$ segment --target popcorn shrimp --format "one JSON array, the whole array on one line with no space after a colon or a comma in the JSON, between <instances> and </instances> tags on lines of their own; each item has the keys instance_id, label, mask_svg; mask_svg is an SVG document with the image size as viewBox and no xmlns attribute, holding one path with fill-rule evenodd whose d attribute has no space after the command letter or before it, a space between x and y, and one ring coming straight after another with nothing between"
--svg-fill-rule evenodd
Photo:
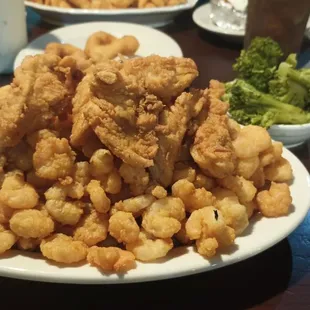
<instances>
[{"instance_id":1,"label":"popcorn shrimp","mask_svg":"<svg viewBox=\"0 0 310 310\"><path fill-rule=\"evenodd\" d=\"M238 197L241 202L247 202L253 200L254 197L257 191L257 190L251 181L246 180L246 179L240 176L229 176L227 177L222 179L218 179L218 184L234 192Z\"/></svg>"},{"instance_id":2,"label":"popcorn shrimp","mask_svg":"<svg viewBox=\"0 0 310 310\"><path fill-rule=\"evenodd\" d=\"M149 183L149 174L144 168L134 167L131 166L123 162L119 169L120 176L123 178L125 183L129 184L130 189L133 195L136 196L143 194L147 188Z\"/></svg>"},{"instance_id":3,"label":"popcorn shrimp","mask_svg":"<svg viewBox=\"0 0 310 310\"><path fill-rule=\"evenodd\" d=\"M139 235L140 229L135 219L131 213L122 211L118 211L112 215L109 220L109 231L110 235L116 239L119 243L130 243L134 242L138 239Z\"/></svg>"},{"instance_id":4,"label":"popcorn shrimp","mask_svg":"<svg viewBox=\"0 0 310 310\"><path fill-rule=\"evenodd\" d=\"M154 196L155 198L160 199L167 197L168 194L166 189L163 187L159 185L152 185L146 190L146 194L150 194Z\"/></svg>"},{"instance_id":5,"label":"popcorn shrimp","mask_svg":"<svg viewBox=\"0 0 310 310\"><path fill-rule=\"evenodd\" d=\"M27 141L30 146L34 149L36 148L36 144L42 140L45 140L51 137L58 138L58 133L55 131L47 129L41 129L43 130L39 130L31 134L27 135Z\"/></svg>"},{"instance_id":6,"label":"popcorn shrimp","mask_svg":"<svg viewBox=\"0 0 310 310\"><path fill-rule=\"evenodd\" d=\"M108 230L109 223L107 215L98 213L94 210L91 210L90 214L84 215L76 227L73 236L74 240L83 241L87 246L92 246L100 242L105 240L107 238Z\"/></svg>"},{"instance_id":7,"label":"popcorn shrimp","mask_svg":"<svg viewBox=\"0 0 310 310\"><path fill-rule=\"evenodd\" d=\"M67 139L63 138L59 139L55 137L51 137L39 141L36 146L36 150L33 156L33 161L34 167L38 176L44 178L52 180L56 180L62 178L64 178L69 175L72 175L74 167L75 154L72 150Z\"/></svg>"},{"instance_id":8,"label":"popcorn shrimp","mask_svg":"<svg viewBox=\"0 0 310 310\"><path fill-rule=\"evenodd\" d=\"M206 207L201 209L194 211L189 218L186 224L186 230L188 237L192 240L196 240L196 244L198 252L202 255L207 257L211 257L215 255L217 248L222 247L226 247L234 243L235 235L234 230L230 227L226 225L225 221L221 212L213 207Z\"/></svg>"},{"instance_id":9,"label":"popcorn shrimp","mask_svg":"<svg viewBox=\"0 0 310 310\"><path fill-rule=\"evenodd\" d=\"M114 160L113 156L109 150L104 149L100 149L96 151L95 151L90 160L90 172L92 176L99 179L112 172L114 168Z\"/></svg>"},{"instance_id":10,"label":"popcorn shrimp","mask_svg":"<svg viewBox=\"0 0 310 310\"><path fill-rule=\"evenodd\" d=\"M92 246L88 251L87 260L91 265L96 266L105 271L127 272L127 271L136 267L135 256L131 252L127 251L114 247L102 247Z\"/></svg>"},{"instance_id":11,"label":"popcorn shrimp","mask_svg":"<svg viewBox=\"0 0 310 310\"><path fill-rule=\"evenodd\" d=\"M85 259L87 255L87 246L83 242L74 240L70 237L63 234L56 234L46 239L42 240L40 247L42 254L47 258L56 262L69 264L76 263Z\"/></svg>"},{"instance_id":12,"label":"popcorn shrimp","mask_svg":"<svg viewBox=\"0 0 310 310\"><path fill-rule=\"evenodd\" d=\"M13 209L29 209L33 208L38 204L39 196L33 187L29 184L25 183L23 173L18 171L14 171L16 172L6 174L5 178L3 182L2 187L0 191L0 203L5 205Z\"/></svg>"},{"instance_id":13,"label":"popcorn shrimp","mask_svg":"<svg viewBox=\"0 0 310 310\"><path fill-rule=\"evenodd\" d=\"M248 180L249 180L258 168L260 164L260 161L258 156L255 156L255 157L240 159L238 161L236 169L236 174L243 177Z\"/></svg>"},{"instance_id":14,"label":"popcorn shrimp","mask_svg":"<svg viewBox=\"0 0 310 310\"><path fill-rule=\"evenodd\" d=\"M144 231L140 231L139 237L137 241L132 243L126 244L126 249L134 254L137 259L141 261L152 261L162 257L166 256L169 251L173 248L173 242L171 238L162 239L156 238Z\"/></svg>"},{"instance_id":15,"label":"popcorn shrimp","mask_svg":"<svg viewBox=\"0 0 310 310\"><path fill-rule=\"evenodd\" d=\"M15 235L12 231L8 230L2 225L0 223L0 254L2 254L11 249L16 242L17 241L17 237Z\"/></svg>"},{"instance_id":16,"label":"popcorn shrimp","mask_svg":"<svg viewBox=\"0 0 310 310\"><path fill-rule=\"evenodd\" d=\"M244 126L239 132L236 139L233 142L234 149L238 158L249 158L257 156L262 152L266 150L271 147L272 143L271 144L271 139L266 129L258 126L248 125L250 126Z\"/></svg>"},{"instance_id":17,"label":"popcorn shrimp","mask_svg":"<svg viewBox=\"0 0 310 310\"><path fill-rule=\"evenodd\" d=\"M106 192L112 194L118 194L121 190L122 185L122 181L118 171L116 170L118 169L114 169L114 170L100 179L101 183L102 186L105 191Z\"/></svg>"},{"instance_id":18,"label":"popcorn shrimp","mask_svg":"<svg viewBox=\"0 0 310 310\"><path fill-rule=\"evenodd\" d=\"M292 203L292 197L291 197L288 185L285 183L281 183L279 184L272 182L271 186L269 190L265 190L258 193L256 199L259 209L262 214L267 217L278 217L288 215L290 207Z\"/></svg>"},{"instance_id":19,"label":"popcorn shrimp","mask_svg":"<svg viewBox=\"0 0 310 310\"><path fill-rule=\"evenodd\" d=\"M39 210L31 209L33 210L23 210L15 213L11 218L9 222L11 230L17 235L21 237L28 238L43 238L51 234L54 230L54 224L53 220L49 217L45 215Z\"/></svg>"},{"instance_id":20,"label":"popcorn shrimp","mask_svg":"<svg viewBox=\"0 0 310 310\"><path fill-rule=\"evenodd\" d=\"M170 238L181 229L181 222L185 217L185 208L183 203L180 198L171 197L167 197L156 201L152 203L152 205L147 208L143 215L142 226L147 232L159 238Z\"/></svg>"},{"instance_id":21,"label":"popcorn shrimp","mask_svg":"<svg viewBox=\"0 0 310 310\"><path fill-rule=\"evenodd\" d=\"M104 190L100 185L100 181L94 180L92 180L87 186L87 192L89 193L91 202L93 203L94 207L98 212L102 213L106 213L110 210L111 202L109 198L107 196Z\"/></svg>"},{"instance_id":22,"label":"popcorn shrimp","mask_svg":"<svg viewBox=\"0 0 310 310\"><path fill-rule=\"evenodd\" d=\"M293 178L293 174L292 169L290 164L286 159L282 158L280 160L266 167L265 166L264 172L266 179L271 181L278 182L287 182L292 180Z\"/></svg>"},{"instance_id":23,"label":"popcorn shrimp","mask_svg":"<svg viewBox=\"0 0 310 310\"><path fill-rule=\"evenodd\" d=\"M180 197L183 202L185 206L187 212L192 212L195 210L208 206L212 206L215 200L211 193L204 188L200 188L196 189L193 183L190 182L185 179L182 179L173 184L172 189L172 195L175 197Z\"/></svg>"}]
</instances>

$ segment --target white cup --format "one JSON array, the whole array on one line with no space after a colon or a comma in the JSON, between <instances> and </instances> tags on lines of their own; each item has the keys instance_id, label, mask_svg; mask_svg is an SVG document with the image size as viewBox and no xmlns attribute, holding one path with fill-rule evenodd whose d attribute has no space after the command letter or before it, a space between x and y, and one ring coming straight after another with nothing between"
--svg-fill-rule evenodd
<instances>
[{"instance_id":1,"label":"white cup","mask_svg":"<svg viewBox=\"0 0 310 310\"><path fill-rule=\"evenodd\" d=\"M12 73L13 69L13 63L15 58L18 53L27 43L26 13L25 12L24 0L0 0L0 73Z\"/></svg>"}]
</instances>

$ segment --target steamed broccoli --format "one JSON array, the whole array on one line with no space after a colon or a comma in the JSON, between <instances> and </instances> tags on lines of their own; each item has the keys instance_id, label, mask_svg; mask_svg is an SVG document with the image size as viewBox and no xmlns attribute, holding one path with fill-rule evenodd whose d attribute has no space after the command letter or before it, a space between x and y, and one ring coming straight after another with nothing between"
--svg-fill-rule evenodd
<instances>
[{"instance_id":1,"label":"steamed broccoli","mask_svg":"<svg viewBox=\"0 0 310 310\"><path fill-rule=\"evenodd\" d=\"M297 106L301 108L305 108L309 101L310 87L310 69L300 70L296 70L297 61L296 58L296 54L290 54L284 63L283 61L279 66L279 67L275 74L275 78L269 82L269 90L270 94L280 101L291 104Z\"/></svg>"},{"instance_id":2,"label":"steamed broccoli","mask_svg":"<svg viewBox=\"0 0 310 310\"><path fill-rule=\"evenodd\" d=\"M240 56L236 61L233 68L237 73L239 78L245 80L256 88L261 91L268 91L268 82L273 78L278 65L283 55L280 47L278 43L274 41L270 38L264 38L258 37L253 39L248 49L246 50L242 50Z\"/></svg>"},{"instance_id":3,"label":"steamed broccoli","mask_svg":"<svg viewBox=\"0 0 310 310\"><path fill-rule=\"evenodd\" d=\"M240 123L246 125L250 124L262 126L267 128L274 124L301 124L310 122L310 114L295 106L281 102L272 96L268 94L259 91L244 80L236 80L232 83L228 83L228 87L229 91L225 98L225 99L229 99L231 116Z\"/></svg>"}]
</instances>

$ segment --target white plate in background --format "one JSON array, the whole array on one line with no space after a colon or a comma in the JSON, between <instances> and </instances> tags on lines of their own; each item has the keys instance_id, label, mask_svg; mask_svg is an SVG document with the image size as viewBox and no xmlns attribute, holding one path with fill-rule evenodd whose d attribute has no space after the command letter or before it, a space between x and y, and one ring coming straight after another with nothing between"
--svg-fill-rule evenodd
<instances>
[{"instance_id":1,"label":"white plate in background","mask_svg":"<svg viewBox=\"0 0 310 310\"><path fill-rule=\"evenodd\" d=\"M136 53L138 56L148 56L152 54L156 54L165 57L171 56L182 57L183 55L181 48L171 37L160 31L146 26L135 24L115 22L91 22L89 23L77 24L56 29L41 36L34 40L29 45L19 52L14 63L14 69L20 65L25 56L43 53L45 48L48 43L53 42L68 43L80 48L84 49L87 40L89 36L98 31L105 31L117 37L121 37L125 35L132 35L136 37L140 44L140 46Z\"/></svg>"},{"instance_id":2,"label":"white plate in background","mask_svg":"<svg viewBox=\"0 0 310 310\"><path fill-rule=\"evenodd\" d=\"M117 9L80 9L55 7L34 3L29 1L25 1L26 6L32 9L41 16L43 20L53 24L60 25L93 21L111 21L132 22L147 25L154 27L159 27L167 24L173 21L174 18L182 12L190 9L194 7L198 0L190 0L185 4L178 5L174 6L153 8L145 8L141 9L137 8Z\"/></svg>"},{"instance_id":3,"label":"white plate in background","mask_svg":"<svg viewBox=\"0 0 310 310\"><path fill-rule=\"evenodd\" d=\"M230 253L215 256L214 258L208 260L199 255L192 247L181 247L172 250L167 257L163 258L151 263L137 263L137 268L123 275L111 274L106 274L89 265L67 266L54 264L45 260L37 253L28 253L16 251L11 251L0 257L0 276L40 281L64 283L98 284L142 282L179 277L203 272L233 264L251 257L271 247L289 235L304 219L309 209L310 201L310 179L309 174L298 158L285 148L282 155L291 163L295 179L290 186L294 206L291 213L287 216L278 218L261 218L257 216L250 220L250 224L242 236L236 237L236 245L230 249Z\"/></svg>"}]
</instances>

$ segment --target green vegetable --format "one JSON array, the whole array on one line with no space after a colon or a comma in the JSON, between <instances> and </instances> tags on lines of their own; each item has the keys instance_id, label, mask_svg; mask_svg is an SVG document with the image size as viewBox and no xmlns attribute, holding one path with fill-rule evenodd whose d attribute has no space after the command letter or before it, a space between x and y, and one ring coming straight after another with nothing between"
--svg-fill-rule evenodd
<instances>
[{"instance_id":1,"label":"green vegetable","mask_svg":"<svg viewBox=\"0 0 310 310\"><path fill-rule=\"evenodd\" d=\"M268 91L268 84L271 79L273 79L275 73L278 65L283 55L280 47L278 43L274 41L270 38L264 38L258 37L253 39L248 49L246 50L242 50L240 56L236 61L233 67L233 69L237 72L238 78L245 80L256 88L261 91Z\"/></svg>"},{"instance_id":2,"label":"green vegetable","mask_svg":"<svg viewBox=\"0 0 310 310\"><path fill-rule=\"evenodd\" d=\"M227 84L227 93L224 99L228 99L230 104L230 113L232 117L240 123L246 125L252 124L261 126L267 128L274 124L302 124L310 122L310 114L295 106L279 101L274 97L258 90L244 80L236 80Z\"/></svg>"},{"instance_id":3,"label":"green vegetable","mask_svg":"<svg viewBox=\"0 0 310 310\"><path fill-rule=\"evenodd\" d=\"M296 70L297 61L296 58L296 54L290 54L284 63L283 61L279 66L279 67L275 74L275 78L269 82L269 90L270 94L280 101L294 105L304 109L309 102L310 86L310 69Z\"/></svg>"}]
</instances>

